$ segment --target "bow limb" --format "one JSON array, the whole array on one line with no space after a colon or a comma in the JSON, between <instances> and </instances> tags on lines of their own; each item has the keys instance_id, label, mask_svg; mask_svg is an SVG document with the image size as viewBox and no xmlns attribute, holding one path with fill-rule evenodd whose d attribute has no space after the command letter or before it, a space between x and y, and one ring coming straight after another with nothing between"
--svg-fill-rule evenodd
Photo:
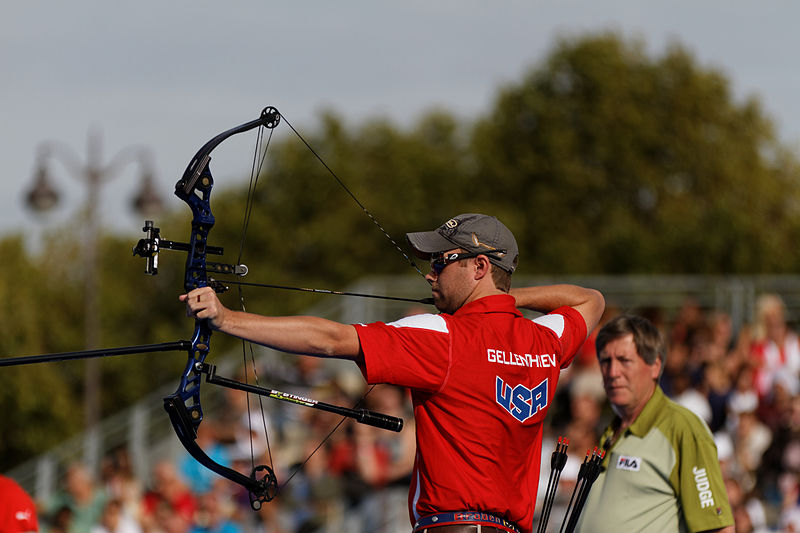
<instances>
[{"instance_id":1,"label":"bow limb","mask_svg":"<svg viewBox=\"0 0 800 533\"><path fill-rule=\"evenodd\" d=\"M207 170L211 152L226 139L234 135L262 126L273 130L280 122L280 115L275 107L266 107L259 118L228 130L216 136L203 145L192 159L186 169L183 176L176 184L176 195L188 203L188 197L193 191L201 174Z\"/></svg>"},{"instance_id":2,"label":"bow limb","mask_svg":"<svg viewBox=\"0 0 800 533\"><path fill-rule=\"evenodd\" d=\"M259 510L263 502L272 500L277 492L277 480L271 468L264 466L257 466L251 475L247 476L237 471L216 462L208 456L196 442L196 430L194 422L189 411L177 393L164 398L164 406L179 439L189 454L201 464L219 475L244 487L249 492L251 504L254 510ZM259 478L259 472L264 472L263 476Z\"/></svg>"}]
</instances>

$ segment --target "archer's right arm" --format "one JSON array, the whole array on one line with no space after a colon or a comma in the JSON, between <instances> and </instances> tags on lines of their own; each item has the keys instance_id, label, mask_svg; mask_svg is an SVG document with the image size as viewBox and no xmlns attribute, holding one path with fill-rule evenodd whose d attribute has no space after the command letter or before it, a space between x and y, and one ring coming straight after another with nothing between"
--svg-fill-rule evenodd
<instances>
[{"instance_id":1,"label":"archer's right arm","mask_svg":"<svg viewBox=\"0 0 800 533\"><path fill-rule=\"evenodd\" d=\"M517 307L544 313L548 313L562 306L568 306L573 308L581 314L586 324L587 333L592 331L598 323L605 308L605 301L603 295L598 290L567 284L551 285L510 289L509 294L515 297Z\"/></svg>"}]
</instances>

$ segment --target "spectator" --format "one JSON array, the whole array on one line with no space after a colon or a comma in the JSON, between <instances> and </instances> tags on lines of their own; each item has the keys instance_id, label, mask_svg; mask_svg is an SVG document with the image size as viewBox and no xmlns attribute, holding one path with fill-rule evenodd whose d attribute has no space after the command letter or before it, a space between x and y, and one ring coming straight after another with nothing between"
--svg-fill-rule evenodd
<instances>
[{"instance_id":1,"label":"spectator","mask_svg":"<svg viewBox=\"0 0 800 533\"><path fill-rule=\"evenodd\" d=\"M754 341L751 352L756 365L756 372L754 377L757 391L761 399L771 400L771 391L779 377L784 381L784 385L791 394L797 394L800 387L797 376L800 372L800 341L795 333L788 328L785 315L785 306L781 298L775 294L764 294L757 300L757 316Z\"/></svg>"},{"instance_id":2,"label":"spectator","mask_svg":"<svg viewBox=\"0 0 800 533\"><path fill-rule=\"evenodd\" d=\"M191 526L191 522L183 513L176 513L170 505L164 501L160 501L151 515L145 516L144 527L146 533L189 533Z\"/></svg>"},{"instance_id":3,"label":"spectator","mask_svg":"<svg viewBox=\"0 0 800 533\"><path fill-rule=\"evenodd\" d=\"M780 480L780 488L783 498L779 522L779 526L783 532L800 532L800 482L796 473L782 473Z\"/></svg>"},{"instance_id":4,"label":"spectator","mask_svg":"<svg viewBox=\"0 0 800 533\"><path fill-rule=\"evenodd\" d=\"M598 368L590 370L585 370L574 375L569 387L570 417L569 426L576 429L577 434L585 435L587 432L595 437L591 440L596 443L600 432L602 406L605 398L603 387L602 377ZM566 435L572 439L572 434L569 430Z\"/></svg>"},{"instance_id":5,"label":"spectator","mask_svg":"<svg viewBox=\"0 0 800 533\"><path fill-rule=\"evenodd\" d=\"M151 489L146 492L143 501L143 508L142 521L147 531L166 525L179 530L192 522L197 505L196 498L178 474L177 467L169 461L159 461L153 469L153 484ZM173 515L181 520L170 520L168 525L163 522L164 515Z\"/></svg>"},{"instance_id":6,"label":"spectator","mask_svg":"<svg viewBox=\"0 0 800 533\"><path fill-rule=\"evenodd\" d=\"M142 483L134 474L127 449L123 447L114 450L103 458L101 469L101 478L109 499L118 500L121 505L121 513L129 519L138 521L141 508L141 503L143 495L143 488Z\"/></svg>"},{"instance_id":7,"label":"spectator","mask_svg":"<svg viewBox=\"0 0 800 533\"><path fill-rule=\"evenodd\" d=\"M180 462L180 474L188 483L194 493L201 494L211 491L215 483L220 480L219 476L204 466L187 453ZM198 445L213 461L230 468L231 460L227 450L218 440L216 436L216 427L212 420L204 420L198 428L196 441Z\"/></svg>"},{"instance_id":8,"label":"spectator","mask_svg":"<svg viewBox=\"0 0 800 533\"><path fill-rule=\"evenodd\" d=\"M712 418L712 411L711 406L706 395L702 393L691 384L691 377L688 373L688 368L672 376L672 386L671 399L691 411L705 422L710 425Z\"/></svg>"},{"instance_id":9,"label":"spectator","mask_svg":"<svg viewBox=\"0 0 800 533\"><path fill-rule=\"evenodd\" d=\"M727 419L727 408L732 390L732 381L723 361L710 361L704 366L700 390L704 393L711 411L711 418L709 424L711 431L715 432L724 427Z\"/></svg>"},{"instance_id":10,"label":"spectator","mask_svg":"<svg viewBox=\"0 0 800 533\"><path fill-rule=\"evenodd\" d=\"M356 467L359 476L369 489L360 504L361 515L363 522L363 530L372 532L407 531L408 525L404 507L416 453L414 420L406 406L406 389L389 385L378 385L367 398L368 408L393 416L400 417L408 422L401 435L393 435L376 428L359 424L354 427L354 435L356 454Z\"/></svg>"},{"instance_id":11,"label":"spectator","mask_svg":"<svg viewBox=\"0 0 800 533\"><path fill-rule=\"evenodd\" d=\"M46 529L51 533L69 533L71 530L72 512L68 506L63 505L50 513L47 522L50 527Z\"/></svg>"},{"instance_id":12,"label":"spectator","mask_svg":"<svg viewBox=\"0 0 800 533\"><path fill-rule=\"evenodd\" d=\"M780 424L775 431L770 445L761 457L761 463L757 473L757 489L765 504L772 508L779 508L783 506L787 479L796 478L800 473L800 396L795 396L791 399L789 408L783 415ZM789 488L794 487L790 483Z\"/></svg>"},{"instance_id":13,"label":"spectator","mask_svg":"<svg viewBox=\"0 0 800 533\"><path fill-rule=\"evenodd\" d=\"M766 514L763 505L757 499L747 495L743 490L739 482L734 478L727 478L725 482L727 492L730 504L734 514L736 532L759 533L766 533L769 531L766 526Z\"/></svg>"},{"instance_id":14,"label":"spectator","mask_svg":"<svg viewBox=\"0 0 800 533\"><path fill-rule=\"evenodd\" d=\"M230 509L226 509L220 502L219 494L214 491L207 491L198 497L198 507L195 517L193 526L190 530L190 533L241 533L241 528L236 524L230 520Z\"/></svg>"},{"instance_id":15,"label":"spectator","mask_svg":"<svg viewBox=\"0 0 800 533\"><path fill-rule=\"evenodd\" d=\"M768 427L759 420L756 414L758 403L755 393L751 395L739 395L732 401L730 406L733 417L733 439L737 463L754 481L756 472L760 465L762 455L770 445L772 434ZM752 483L746 487L747 491L752 488Z\"/></svg>"},{"instance_id":16,"label":"spectator","mask_svg":"<svg viewBox=\"0 0 800 533\"><path fill-rule=\"evenodd\" d=\"M326 524L342 522L344 504L341 500L343 487L341 478L336 475L330 466L329 448L325 445L316 449L318 443L308 440L305 444L303 450L308 458L303 466L292 479L292 483L284 493L281 503L287 504L286 514L280 515L276 513L263 517L275 526L285 523L289 525L288 529L292 531L314 531L324 528Z\"/></svg>"},{"instance_id":17,"label":"spectator","mask_svg":"<svg viewBox=\"0 0 800 533\"><path fill-rule=\"evenodd\" d=\"M64 516L64 509L68 510L69 520L68 533L90 533L92 526L99 522L107 501L107 497L104 488L97 486L94 479L89 470L84 464L74 463L68 467L64 481L64 487L54 497L47 507L51 516Z\"/></svg>"},{"instance_id":18,"label":"spectator","mask_svg":"<svg viewBox=\"0 0 800 533\"><path fill-rule=\"evenodd\" d=\"M92 527L91 533L141 533L142 529L138 523L124 513L122 502L116 498L109 500L104 509L98 524Z\"/></svg>"}]
</instances>

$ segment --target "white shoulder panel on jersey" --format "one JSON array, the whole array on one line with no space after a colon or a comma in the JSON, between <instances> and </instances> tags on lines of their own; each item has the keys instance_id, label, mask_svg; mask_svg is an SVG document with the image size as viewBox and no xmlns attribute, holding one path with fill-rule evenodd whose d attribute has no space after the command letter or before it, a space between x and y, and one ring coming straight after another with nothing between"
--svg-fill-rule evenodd
<instances>
[{"instance_id":1,"label":"white shoulder panel on jersey","mask_svg":"<svg viewBox=\"0 0 800 533\"><path fill-rule=\"evenodd\" d=\"M559 314L547 314L532 320L536 323L554 331L559 338L562 336L565 326L565 321L563 316Z\"/></svg>"},{"instance_id":2,"label":"white shoulder panel on jersey","mask_svg":"<svg viewBox=\"0 0 800 533\"><path fill-rule=\"evenodd\" d=\"M405 317L393 322L387 323L387 325L400 328L402 327L406 327L430 330L444 333L448 333L447 323L441 315L433 314L419 314Z\"/></svg>"}]
</instances>

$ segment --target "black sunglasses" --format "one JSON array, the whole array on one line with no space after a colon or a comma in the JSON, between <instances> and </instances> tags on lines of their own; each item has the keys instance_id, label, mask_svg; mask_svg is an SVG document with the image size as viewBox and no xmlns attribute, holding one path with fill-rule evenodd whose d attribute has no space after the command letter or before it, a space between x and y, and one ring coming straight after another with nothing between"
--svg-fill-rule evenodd
<instances>
[{"instance_id":1,"label":"black sunglasses","mask_svg":"<svg viewBox=\"0 0 800 533\"><path fill-rule=\"evenodd\" d=\"M486 255L505 254L507 250L501 249L494 249L480 252L456 252L437 256L431 259L430 264L432 272L438 277L447 265L465 259L476 257L480 255Z\"/></svg>"}]
</instances>

